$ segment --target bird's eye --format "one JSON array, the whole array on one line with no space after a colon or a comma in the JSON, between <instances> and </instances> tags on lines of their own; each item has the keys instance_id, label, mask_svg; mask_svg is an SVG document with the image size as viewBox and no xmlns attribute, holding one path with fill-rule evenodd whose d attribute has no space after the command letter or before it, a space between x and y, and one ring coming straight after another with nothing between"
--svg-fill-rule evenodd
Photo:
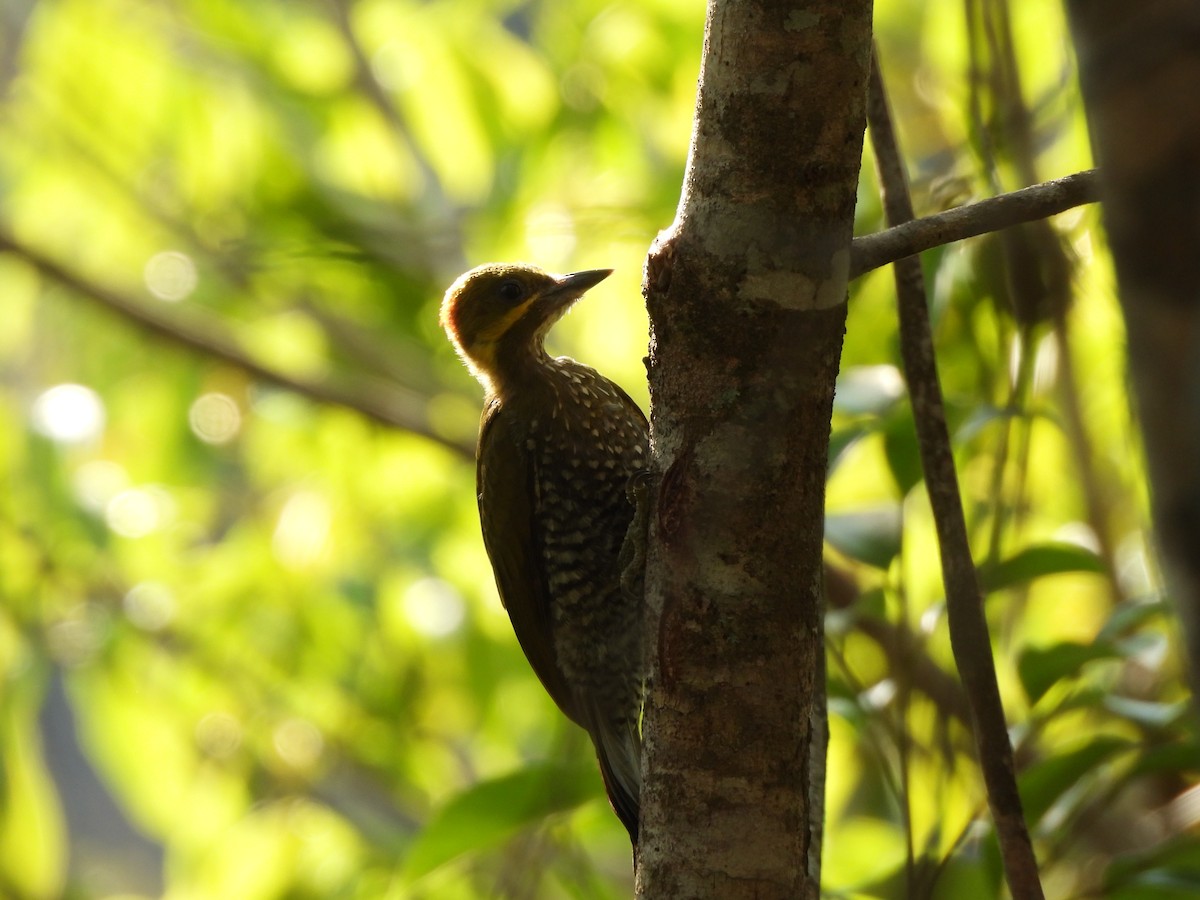
<instances>
[{"instance_id":1,"label":"bird's eye","mask_svg":"<svg viewBox=\"0 0 1200 900\"><path fill-rule=\"evenodd\" d=\"M513 302L521 299L524 295L524 289L522 285L519 281L513 279L509 279L502 282L499 286L498 290L500 297L506 301Z\"/></svg>"}]
</instances>

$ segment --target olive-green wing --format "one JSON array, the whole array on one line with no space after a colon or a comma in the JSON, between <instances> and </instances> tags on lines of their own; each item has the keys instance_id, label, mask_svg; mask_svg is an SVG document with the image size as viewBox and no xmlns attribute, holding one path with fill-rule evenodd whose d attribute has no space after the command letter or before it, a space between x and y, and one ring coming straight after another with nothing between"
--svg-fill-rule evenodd
<instances>
[{"instance_id":1,"label":"olive-green wing","mask_svg":"<svg viewBox=\"0 0 1200 900\"><path fill-rule=\"evenodd\" d=\"M532 455L513 432L500 402L494 399L484 410L477 454L477 489L484 544L491 562L501 600L507 611L518 641L534 671L552 698L568 717L578 722L572 694L556 664L549 594L541 563L542 543L535 515L535 462Z\"/></svg>"}]
</instances>

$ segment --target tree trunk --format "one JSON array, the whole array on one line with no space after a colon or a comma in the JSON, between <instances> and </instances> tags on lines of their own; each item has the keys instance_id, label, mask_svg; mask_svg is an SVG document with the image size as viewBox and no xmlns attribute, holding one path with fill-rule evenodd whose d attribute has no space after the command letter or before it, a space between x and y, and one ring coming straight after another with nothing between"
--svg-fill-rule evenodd
<instances>
[{"instance_id":1,"label":"tree trunk","mask_svg":"<svg viewBox=\"0 0 1200 900\"><path fill-rule=\"evenodd\" d=\"M644 288L651 320L651 427L658 484L648 557L647 591L650 608L650 686L644 723L646 764L638 890L643 898L816 898L819 892L826 728L821 589L824 489L831 408L846 313L845 296L870 59L870 0L714 0L709 5L704 59L688 170L677 218L651 251Z\"/></svg>"},{"instance_id":2,"label":"tree trunk","mask_svg":"<svg viewBox=\"0 0 1200 900\"><path fill-rule=\"evenodd\" d=\"M1183 621L1193 684L1200 689L1200 97L1200 5L1194 0L1070 0L1067 5L1078 53L1081 83L1095 155L1100 165L1101 195L1127 332L1129 365L1144 440L1157 534L1167 580Z\"/></svg>"}]
</instances>

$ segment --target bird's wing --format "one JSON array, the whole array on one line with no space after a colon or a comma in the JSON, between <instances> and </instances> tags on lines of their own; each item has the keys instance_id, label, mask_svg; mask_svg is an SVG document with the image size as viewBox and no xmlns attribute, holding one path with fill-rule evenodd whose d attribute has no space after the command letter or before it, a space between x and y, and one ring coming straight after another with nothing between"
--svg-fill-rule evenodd
<instances>
[{"instance_id":1,"label":"bird's wing","mask_svg":"<svg viewBox=\"0 0 1200 900\"><path fill-rule=\"evenodd\" d=\"M636 419L640 419L643 430L648 432L649 424L646 415L639 405L635 402L623 388L615 382L609 381L609 385Z\"/></svg>"},{"instance_id":2,"label":"bird's wing","mask_svg":"<svg viewBox=\"0 0 1200 900\"><path fill-rule=\"evenodd\" d=\"M508 613L517 639L534 671L552 698L568 717L579 723L574 697L556 663L549 593L541 564L542 538L538 531L535 514L534 459L512 431L499 401L494 399L485 409L481 425L477 458L477 489L484 543L492 565L500 597Z\"/></svg>"}]
</instances>

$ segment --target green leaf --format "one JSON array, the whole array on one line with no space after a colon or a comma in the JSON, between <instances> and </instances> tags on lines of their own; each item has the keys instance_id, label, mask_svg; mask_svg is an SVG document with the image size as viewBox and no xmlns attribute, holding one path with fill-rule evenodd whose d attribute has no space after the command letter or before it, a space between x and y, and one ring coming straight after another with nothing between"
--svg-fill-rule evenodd
<instances>
[{"instance_id":1,"label":"green leaf","mask_svg":"<svg viewBox=\"0 0 1200 900\"><path fill-rule=\"evenodd\" d=\"M1113 889L1113 893L1105 893L1112 900L1192 900L1200 895L1200 872L1154 869L1143 872L1132 878L1121 888Z\"/></svg>"},{"instance_id":2,"label":"green leaf","mask_svg":"<svg viewBox=\"0 0 1200 900\"><path fill-rule=\"evenodd\" d=\"M856 425L837 430L831 433L828 452L828 466L827 477L832 473L846 452L863 436L867 433L868 429L859 425Z\"/></svg>"},{"instance_id":3,"label":"green leaf","mask_svg":"<svg viewBox=\"0 0 1200 900\"><path fill-rule=\"evenodd\" d=\"M867 365L848 368L839 375L836 385L834 405L838 412L850 414L884 415L905 394L904 380L899 370L893 365Z\"/></svg>"},{"instance_id":4,"label":"green leaf","mask_svg":"<svg viewBox=\"0 0 1200 900\"><path fill-rule=\"evenodd\" d=\"M907 406L888 418L883 432L885 453L889 469L903 498L923 479L923 472L911 409Z\"/></svg>"},{"instance_id":5,"label":"green leaf","mask_svg":"<svg viewBox=\"0 0 1200 900\"><path fill-rule=\"evenodd\" d=\"M1189 702L1184 700L1174 703L1168 703L1138 700L1114 695L1110 695L1104 699L1104 705L1109 711L1149 729L1166 729L1189 712Z\"/></svg>"},{"instance_id":6,"label":"green leaf","mask_svg":"<svg viewBox=\"0 0 1200 900\"><path fill-rule=\"evenodd\" d=\"M1028 547L1013 556L994 565L980 567L979 576L982 588L989 593L1025 583L1041 576L1071 572L1103 572L1103 563L1093 551L1075 544L1061 543L1045 543Z\"/></svg>"},{"instance_id":7,"label":"green leaf","mask_svg":"<svg viewBox=\"0 0 1200 900\"><path fill-rule=\"evenodd\" d=\"M1043 817L1055 802L1082 777L1117 754L1137 746L1130 741L1110 736L1099 736L1091 739L1074 751L1051 757L1035 764L1020 775L1020 791L1027 820L1034 823Z\"/></svg>"},{"instance_id":8,"label":"green leaf","mask_svg":"<svg viewBox=\"0 0 1200 900\"><path fill-rule=\"evenodd\" d=\"M967 844L963 851L954 854L942 862L932 896L936 900L955 900L966 897L991 897L1000 896L1003 879L1001 867L998 862L994 839L990 834L987 840L979 842L985 846Z\"/></svg>"},{"instance_id":9,"label":"green leaf","mask_svg":"<svg viewBox=\"0 0 1200 900\"><path fill-rule=\"evenodd\" d=\"M1130 600L1118 604L1098 634L1099 639L1111 640L1141 625L1148 620L1156 616L1170 613L1170 609L1166 601L1162 599Z\"/></svg>"},{"instance_id":10,"label":"green leaf","mask_svg":"<svg viewBox=\"0 0 1200 900\"><path fill-rule=\"evenodd\" d=\"M531 766L508 775L476 784L453 798L434 815L411 847L403 866L404 877L411 882L462 855L493 846L523 828L539 823L548 816L575 808L600 796L599 783L591 767L545 763Z\"/></svg>"},{"instance_id":11,"label":"green leaf","mask_svg":"<svg viewBox=\"0 0 1200 900\"><path fill-rule=\"evenodd\" d=\"M835 548L849 557L883 569L888 568L901 549L902 529L902 511L899 504L892 504L869 509L828 515L825 524L825 538Z\"/></svg>"},{"instance_id":12,"label":"green leaf","mask_svg":"<svg viewBox=\"0 0 1200 900\"><path fill-rule=\"evenodd\" d=\"M1106 643L1083 644L1075 642L1062 642L1046 647L1029 649L1023 652L1018 661L1018 674L1031 703L1035 703L1059 680L1077 675L1085 663L1098 659L1113 658L1119 656L1115 648Z\"/></svg>"},{"instance_id":13,"label":"green leaf","mask_svg":"<svg viewBox=\"0 0 1200 900\"><path fill-rule=\"evenodd\" d=\"M1200 746L1191 741L1177 741L1145 749L1140 753L1137 761L1130 771L1129 780L1142 775L1168 773L1194 776L1200 773Z\"/></svg>"},{"instance_id":14,"label":"green leaf","mask_svg":"<svg viewBox=\"0 0 1200 900\"><path fill-rule=\"evenodd\" d=\"M955 446L968 443L977 437L986 427L999 420L1012 417L1013 413L988 405L976 406L954 433L954 442Z\"/></svg>"},{"instance_id":15,"label":"green leaf","mask_svg":"<svg viewBox=\"0 0 1200 900\"><path fill-rule=\"evenodd\" d=\"M1105 874L1104 883L1104 897L1121 897L1125 900L1151 900L1155 898L1189 898L1200 896L1200 847L1191 836L1179 834L1163 843L1141 852L1129 852L1113 860Z\"/></svg>"}]
</instances>

